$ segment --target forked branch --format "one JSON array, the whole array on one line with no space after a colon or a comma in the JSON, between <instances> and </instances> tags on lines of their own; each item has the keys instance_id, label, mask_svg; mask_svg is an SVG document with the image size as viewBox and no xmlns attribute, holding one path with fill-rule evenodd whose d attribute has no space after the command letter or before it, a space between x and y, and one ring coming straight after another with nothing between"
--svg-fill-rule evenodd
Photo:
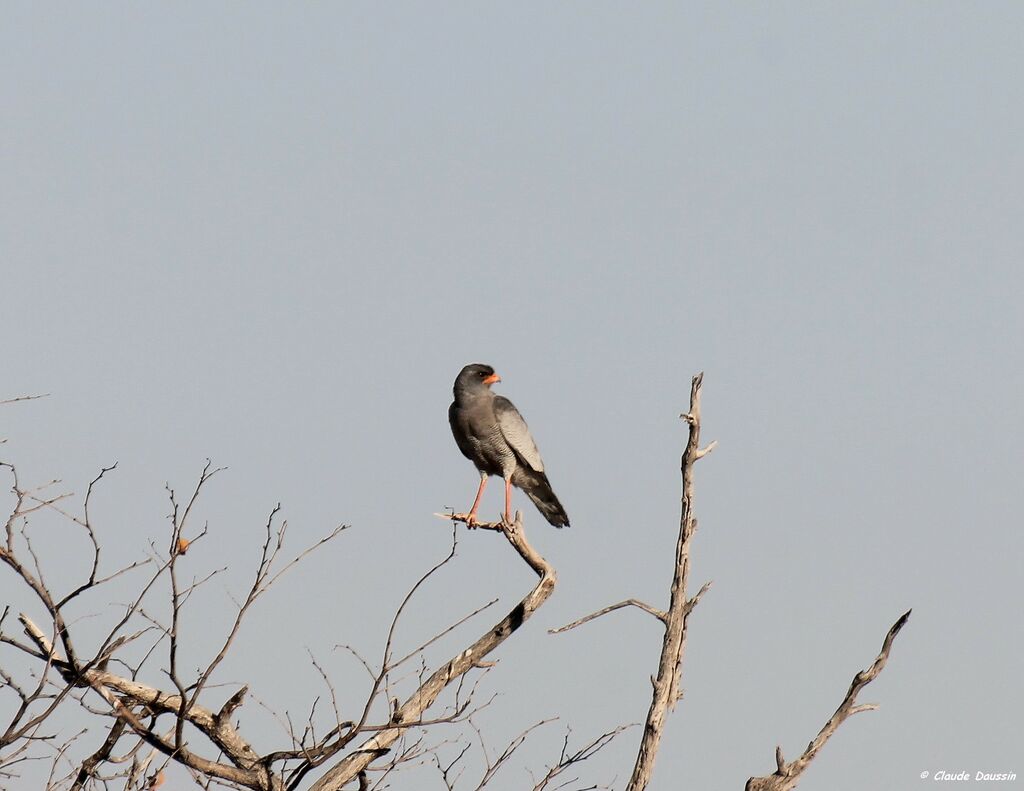
<instances>
[{"instance_id":1,"label":"forked branch","mask_svg":"<svg viewBox=\"0 0 1024 791\"><path fill-rule=\"evenodd\" d=\"M653 680L652 700L647 717L635 766L626 791L639 791L645 788L650 780L667 713L681 697L680 686L681 667L685 649L689 615L708 586L704 586L692 600L687 599L690 559L690 543L698 525L693 514L694 483L693 476L695 462L714 448L714 443L703 449L699 447L701 422L700 401L703 373L692 378L689 411L680 416L689 424L689 436L681 461L682 489L680 522L675 555L675 568L672 581L663 642L657 675Z\"/></svg>"},{"instance_id":2,"label":"forked branch","mask_svg":"<svg viewBox=\"0 0 1024 791\"><path fill-rule=\"evenodd\" d=\"M424 714L446 687L462 677L509 637L549 598L556 584L555 571L528 542L523 531L521 511L516 513L514 524L500 523L490 529L498 529L519 555L539 577L538 582L508 614L466 649L457 654L434 671L407 700L395 707L389 727L369 738L325 773L312 787L312 791L338 791L358 778L375 759L383 754L410 728L420 723Z\"/></svg>"},{"instance_id":3,"label":"forked branch","mask_svg":"<svg viewBox=\"0 0 1024 791\"><path fill-rule=\"evenodd\" d=\"M687 598L690 542L698 526L692 509L694 491L693 470L696 461L708 454L718 444L714 442L700 449L700 398L703 373L692 378L689 411L680 416L689 424L689 436L681 461L682 487L681 515L677 539L669 608L663 611L634 598L613 604L550 632L559 634L629 605L643 610L660 621L665 629L657 675L652 678L652 700L645 723L637 759L626 791L640 791L649 784L667 713L680 698L679 686L689 615L710 586L709 581L691 598Z\"/></svg>"},{"instance_id":4,"label":"forked branch","mask_svg":"<svg viewBox=\"0 0 1024 791\"><path fill-rule=\"evenodd\" d=\"M802 774L819 751L844 721L854 714L878 708L873 704L856 704L856 698L860 691L880 674L888 659L894 639L909 619L911 611L907 610L892 626L884 639L881 650L870 667L856 674L841 704L800 756L788 764L785 760L780 746L776 748L776 771L770 775L749 778L744 791L788 791L795 788Z\"/></svg>"}]
</instances>

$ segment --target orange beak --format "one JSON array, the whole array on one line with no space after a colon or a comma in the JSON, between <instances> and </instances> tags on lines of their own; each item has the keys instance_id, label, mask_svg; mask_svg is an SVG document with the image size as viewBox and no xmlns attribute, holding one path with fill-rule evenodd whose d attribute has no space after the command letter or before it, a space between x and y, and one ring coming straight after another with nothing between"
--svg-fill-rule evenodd
<instances>
[{"instance_id":1,"label":"orange beak","mask_svg":"<svg viewBox=\"0 0 1024 791\"><path fill-rule=\"evenodd\" d=\"M483 383L487 385L491 385L497 382L501 381L500 375L499 377L497 373L494 373L484 379Z\"/></svg>"}]
</instances>

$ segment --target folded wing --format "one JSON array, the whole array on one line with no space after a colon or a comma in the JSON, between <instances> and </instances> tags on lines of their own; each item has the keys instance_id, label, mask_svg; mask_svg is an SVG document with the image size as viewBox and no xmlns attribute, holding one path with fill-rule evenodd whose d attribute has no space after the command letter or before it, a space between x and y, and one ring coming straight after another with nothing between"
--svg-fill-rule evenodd
<instances>
[{"instance_id":1,"label":"folded wing","mask_svg":"<svg viewBox=\"0 0 1024 791\"><path fill-rule=\"evenodd\" d=\"M520 460L536 472L544 472L544 466L539 451L524 419L515 407L506 397L496 396L494 400L494 411L501 434Z\"/></svg>"}]
</instances>

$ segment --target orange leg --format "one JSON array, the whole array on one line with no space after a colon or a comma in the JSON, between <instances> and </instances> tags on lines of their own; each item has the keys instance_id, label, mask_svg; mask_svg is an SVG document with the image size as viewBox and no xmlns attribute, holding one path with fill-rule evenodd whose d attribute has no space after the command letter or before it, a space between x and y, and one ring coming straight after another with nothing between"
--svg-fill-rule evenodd
<instances>
[{"instance_id":1,"label":"orange leg","mask_svg":"<svg viewBox=\"0 0 1024 791\"><path fill-rule=\"evenodd\" d=\"M511 509L512 485L510 479L505 479L505 512L504 516L505 520L508 524L512 524Z\"/></svg>"},{"instance_id":2,"label":"orange leg","mask_svg":"<svg viewBox=\"0 0 1024 791\"><path fill-rule=\"evenodd\" d=\"M474 502L469 513L465 515L455 515L464 517L466 522L469 527L474 527L476 522L476 514L485 489L487 484L488 479L486 475L481 475L480 483L478 489Z\"/></svg>"}]
</instances>

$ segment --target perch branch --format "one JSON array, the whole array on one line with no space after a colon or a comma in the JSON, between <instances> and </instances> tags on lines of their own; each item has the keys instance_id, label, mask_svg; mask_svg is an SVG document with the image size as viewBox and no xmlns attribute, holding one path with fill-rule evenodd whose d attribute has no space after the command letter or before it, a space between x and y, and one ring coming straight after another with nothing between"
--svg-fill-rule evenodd
<instances>
[{"instance_id":1,"label":"perch branch","mask_svg":"<svg viewBox=\"0 0 1024 791\"><path fill-rule=\"evenodd\" d=\"M395 707L389 726L365 741L353 752L343 758L323 775L312 787L310 791L338 791L358 778L374 760L384 754L409 728L422 720L423 715L445 688L471 670L521 626L550 596L556 584L555 571L526 540L523 529L521 512L517 512L513 524L500 523L498 528L519 555L539 577L537 584L508 614L471 645L436 669L406 701Z\"/></svg>"}]
</instances>

